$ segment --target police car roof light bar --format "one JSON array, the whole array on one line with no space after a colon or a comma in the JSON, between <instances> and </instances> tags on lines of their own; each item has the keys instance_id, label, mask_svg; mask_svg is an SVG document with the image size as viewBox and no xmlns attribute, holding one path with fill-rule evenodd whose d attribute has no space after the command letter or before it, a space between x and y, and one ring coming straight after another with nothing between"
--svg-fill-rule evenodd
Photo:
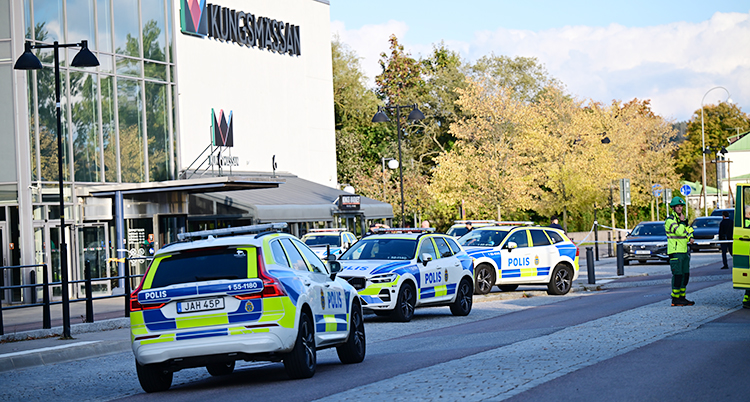
<instances>
[{"instance_id":1,"label":"police car roof light bar","mask_svg":"<svg viewBox=\"0 0 750 402\"><path fill-rule=\"evenodd\" d=\"M535 223L530 221L499 221L495 223L495 225L500 226L531 226L535 225Z\"/></svg>"},{"instance_id":2,"label":"police car roof light bar","mask_svg":"<svg viewBox=\"0 0 750 402\"><path fill-rule=\"evenodd\" d=\"M455 220L454 223L457 224L465 224L469 223L473 224L476 223L483 224L481 223L493 224L497 222L498 221L492 220Z\"/></svg>"},{"instance_id":3,"label":"police car roof light bar","mask_svg":"<svg viewBox=\"0 0 750 402\"><path fill-rule=\"evenodd\" d=\"M177 236L180 241L192 239L196 239L205 238L209 236L229 236L242 234L255 233L270 230L278 231L287 228L287 223L271 223L269 224L262 224L228 228L208 230L184 233L179 233Z\"/></svg>"},{"instance_id":4,"label":"police car roof light bar","mask_svg":"<svg viewBox=\"0 0 750 402\"><path fill-rule=\"evenodd\" d=\"M330 233L343 232L348 230L345 228L323 228L321 229L311 229L307 232L310 233L314 232L317 233L326 233L326 232Z\"/></svg>"},{"instance_id":5,"label":"police car roof light bar","mask_svg":"<svg viewBox=\"0 0 750 402\"><path fill-rule=\"evenodd\" d=\"M434 232L436 228L375 228L371 231L374 233L386 234L389 233L417 233Z\"/></svg>"}]
</instances>

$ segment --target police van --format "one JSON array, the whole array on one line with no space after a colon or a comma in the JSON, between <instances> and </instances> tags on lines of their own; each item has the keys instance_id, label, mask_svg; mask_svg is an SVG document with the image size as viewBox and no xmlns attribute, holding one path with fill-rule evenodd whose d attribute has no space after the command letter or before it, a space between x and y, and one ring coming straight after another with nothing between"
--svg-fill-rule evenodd
<instances>
[{"instance_id":1,"label":"police van","mask_svg":"<svg viewBox=\"0 0 750 402\"><path fill-rule=\"evenodd\" d=\"M531 222L504 223L499 226L486 226L472 231L461 237L458 241L473 259L475 276L475 294L487 294L496 285L503 291L513 291L520 285L546 284L548 293L554 295L563 295L568 293L579 272L579 251L577 246L569 240L562 230L544 227L534 227L528 226Z\"/></svg>"},{"instance_id":2,"label":"police van","mask_svg":"<svg viewBox=\"0 0 750 402\"><path fill-rule=\"evenodd\" d=\"M312 229L302 237L301 241L305 244L322 259L327 259L329 250L332 255L339 256L352 244L354 244L357 240L355 235L343 228L328 228L324 229Z\"/></svg>"},{"instance_id":3,"label":"police van","mask_svg":"<svg viewBox=\"0 0 750 402\"><path fill-rule=\"evenodd\" d=\"M451 313L458 316L469 315L473 300L473 276L471 259L452 237L442 234L433 233L435 229L416 229L390 228L374 230L374 234L361 239L342 255L339 260L331 263L342 266L338 278L345 279L357 289L362 300L363 307L381 316L389 316L397 321L408 322L413 318L415 306L450 306Z\"/></svg>"},{"instance_id":4,"label":"police van","mask_svg":"<svg viewBox=\"0 0 750 402\"><path fill-rule=\"evenodd\" d=\"M211 375L226 375L233 371L237 360L282 361L290 378L309 378L316 372L316 350L335 346L341 363L360 363L365 357L365 337L361 299L355 289L345 280L335 278L326 265L307 246L292 235L278 232L287 224L269 224L178 234L179 242L167 245L156 253L140 284L130 297L131 338L138 378L143 389L148 392L162 391L170 388L174 372L185 368L205 366Z\"/></svg>"}]
</instances>

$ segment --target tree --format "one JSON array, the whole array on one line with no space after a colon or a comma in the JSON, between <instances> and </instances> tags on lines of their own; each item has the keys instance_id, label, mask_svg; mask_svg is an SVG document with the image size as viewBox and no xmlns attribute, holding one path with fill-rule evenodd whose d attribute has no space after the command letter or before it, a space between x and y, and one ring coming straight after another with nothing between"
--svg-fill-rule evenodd
<instances>
[{"instance_id":1,"label":"tree","mask_svg":"<svg viewBox=\"0 0 750 402\"><path fill-rule=\"evenodd\" d=\"M512 57L492 55L480 57L471 68L471 74L474 79L493 78L498 88L513 88L513 97L518 100L529 102L535 101L548 88L562 87L561 83L556 79L550 76L543 65L539 64L537 59L533 57Z\"/></svg>"}]
</instances>

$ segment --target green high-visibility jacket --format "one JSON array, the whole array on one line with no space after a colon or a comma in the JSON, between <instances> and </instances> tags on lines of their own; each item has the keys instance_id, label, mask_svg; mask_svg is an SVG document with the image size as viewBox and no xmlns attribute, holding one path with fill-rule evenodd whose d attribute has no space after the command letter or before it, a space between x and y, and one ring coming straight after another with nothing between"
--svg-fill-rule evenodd
<instances>
[{"instance_id":1,"label":"green high-visibility jacket","mask_svg":"<svg viewBox=\"0 0 750 402\"><path fill-rule=\"evenodd\" d=\"M668 244L667 251L668 254L679 253L687 253L688 249L688 243L693 237L693 228L687 224L687 221L681 221L676 217L672 216L668 216L665 222L665 226Z\"/></svg>"}]
</instances>

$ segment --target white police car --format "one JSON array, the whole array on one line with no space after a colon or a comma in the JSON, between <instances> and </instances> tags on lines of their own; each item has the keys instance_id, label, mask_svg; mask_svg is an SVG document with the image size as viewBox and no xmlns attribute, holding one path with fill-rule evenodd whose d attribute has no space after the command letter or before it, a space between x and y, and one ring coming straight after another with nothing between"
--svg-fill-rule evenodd
<instances>
[{"instance_id":1,"label":"white police car","mask_svg":"<svg viewBox=\"0 0 750 402\"><path fill-rule=\"evenodd\" d=\"M332 255L339 256L351 245L355 243L357 240L354 234L342 228L333 228L329 229L312 229L302 237L302 241L314 252L322 259L326 259L329 247Z\"/></svg>"},{"instance_id":2,"label":"white police car","mask_svg":"<svg viewBox=\"0 0 750 402\"><path fill-rule=\"evenodd\" d=\"M332 261L331 264L341 264L341 270L337 278L347 279L358 291L363 301L363 307L372 311L379 315L389 315L396 320L406 322L412 319L415 307L424 306L449 306L452 313L459 316L468 315L471 311L473 299L473 276L471 259L452 237L422 229L393 229L376 229L375 234L361 239L342 255L338 261Z\"/></svg>"},{"instance_id":3,"label":"white police car","mask_svg":"<svg viewBox=\"0 0 750 402\"><path fill-rule=\"evenodd\" d=\"M446 233L447 235L459 238L475 228L483 227L493 225L497 222L493 220L456 220Z\"/></svg>"},{"instance_id":4,"label":"white police car","mask_svg":"<svg viewBox=\"0 0 750 402\"><path fill-rule=\"evenodd\" d=\"M490 226L476 229L461 237L458 241L474 260L475 282L475 293L481 294L489 293L492 287L496 285L503 291L513 291L520 285L547 284L549 294L560 295L568 293L574 280L578 277L579 269L578 259L579 253L578 247L568 239L562 230L544 227L508 226Z\"/></svg>"},{"instance_id":5,"label":"white police car","mask_svg":"<svg viewBox=\"0 0 750 402\"><path fill-rule=\"evenodd\" d=\"M130 296L131 338L139 382L146 392L164 391L171 386L173 372L186 368L205 366L211 375L224 375L232 372L237 360L283 361L287 374L293 378L309 378L316 371L316 349L336 347L341 363L358 363L364 359L366 346L361 301L356 290L344 280L333 278L328 268L311 250L295 237L285 233L269 232L247 235L240 234L284 228L287 224L268 224L181 234L179 242L168 245L158 251L138 287Z\"/></svg>"}]
</instances>

